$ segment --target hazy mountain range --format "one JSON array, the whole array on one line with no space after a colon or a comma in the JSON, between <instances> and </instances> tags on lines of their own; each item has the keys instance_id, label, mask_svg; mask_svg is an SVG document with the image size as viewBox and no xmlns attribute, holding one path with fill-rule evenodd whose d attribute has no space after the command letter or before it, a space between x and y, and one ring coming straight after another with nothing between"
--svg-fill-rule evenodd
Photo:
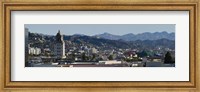
<instances>
[{"instance_id":1,"label":"hazy mountain range","mask_svg":"<svg viewBox=\"0 0 200 92\"><path fill-rule=\"evenodd\" d=\"M115 40L120 40L129 41L144 40L155 40L162 39L175 40L175 33L168 33L164 31L165 32L157 32L153 33L147 32L139 34L135 34L131 33L123 35L119 36L121 35L114 35L109 33L105 33L96 35L93 36L106 39Z\"/></svg>"},{"instance_id":2,"label":"hazy mountain range","mask_svg":"<svg viewBox=\"0 0 200 92\"><path fill-rule=\"evenodd\" d=\"M77 36L64 36L64 40L71 41L72 43L81 44L85 44L94 46L110 48L116 47L114 48L123 48L123 49L127 48L148 49L152 49L158 47L164 47L172 49L175 49L175 41L173 40L164 39L163 37L163 39L153 40L141 40L131 41L117 40L113 40L101 38L99 38L88 36L81 36L75 35Z\"/></svg>"},{"instance_id":3,"label":"hazy mountain range","mask_svg":"<svg viewBox=\"0 0 200 92\"><path fill-rule=\"evenodd\" d=\"M72 42L72 44L86 44L90 46L94 46L98 47L111 49L114 48L128 48L147 49L153 49L157 47L163 47L168 48L175 49L175 34L173 33L161 32L158 32L154 33L144 33L135 35L133 34L128 34L120 36L118 35L114 35L107 33L105 33L93 36L89 36L81 34L68 35L64 35L63 37L65 41L66 40ZM54 36L35 33L29 33L29 43L31 43L36 47L40 46L42 47L48 45L50 46L51 43L54 42L55 38L55 34Z\"/></svg>"}]
</instances>

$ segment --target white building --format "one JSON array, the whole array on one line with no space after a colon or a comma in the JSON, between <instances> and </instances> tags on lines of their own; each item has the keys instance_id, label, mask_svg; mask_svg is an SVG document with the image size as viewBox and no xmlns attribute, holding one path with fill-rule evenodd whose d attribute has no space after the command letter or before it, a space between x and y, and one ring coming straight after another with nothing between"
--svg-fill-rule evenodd
<instances>
[{"instance_id":1,"label":"white building","mask_svg":"<svg viewBox=\"0 0 200 92\"><path fill-rule=\"evenodd\" d=\"M29 54L35 55L39 55L41 53L41 49L39 48L37 48L29 47Z\"/></svg>"},{"instance_id":2,"label":"white building","mask_svg":"<svg viewBox=\"0 0 200 92\"><path fill-rule=\"evenodd\" d=\"M65 53L65 43L63 39L63 35L61 35L60 31L60 29L56 35L56 39L54 45L54 54L56 57L57 58L66 58Z\"/></svg>"},{"instance_id":3,"label":"white building","mask_svg":"<svg viewBox=\"0 0 200 92\"><path fill-rule=\"evenodd\" d=\"M121 61L113 60L109 60L107 61L99 61L100 64L121 64L123 62Z\"/></svg>"},{"instance_id":4,"label":"white building","mask_svg":"<svg viewBox=\"0 0 200 92\"><path fill-rule=\"evenodd\" d=\"M96 48L91 48L90 53L95 54L98 52Z\"/></svg>"}]
</instances>

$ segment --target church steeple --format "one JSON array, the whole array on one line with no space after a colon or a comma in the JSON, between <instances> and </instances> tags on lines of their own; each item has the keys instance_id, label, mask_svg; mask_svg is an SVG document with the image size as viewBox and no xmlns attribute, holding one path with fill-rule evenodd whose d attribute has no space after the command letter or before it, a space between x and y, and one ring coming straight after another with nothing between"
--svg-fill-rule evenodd
<instances>
[{"instance_id":1,"label":"church steeple","mask_svg":"<svg viewBox=\"0 0 200 92\"><path fill-rule=\"evenodd\" d=\"M58 30L58 34L57 32L55 39L56 38L55 42L54 43L54 55L58 58L66 58L65 53L65 43L63 39L63 34L62 36L60 30Z\"/></svg>"},{"instance_id":2,"label":"church steeple","mask_svg":"<svg viewBox=\"0 0 200 92\"><path fill-rule=\"evenodd\" d=\"M63 42L63 38L60 32L60 30L58 30L58 33L56 35L56 40L57 42L61 42L62 43Z\"/></svg>"},{"instance_id":3,"label":"church steeple","mask_svg":"<svg viewBox=\"0 0 200 92\"><path fill-rule=\"evenodd\" d=\"M60 30L58 30L59 35L60 34Z\"/></svg>"}]
</instances>

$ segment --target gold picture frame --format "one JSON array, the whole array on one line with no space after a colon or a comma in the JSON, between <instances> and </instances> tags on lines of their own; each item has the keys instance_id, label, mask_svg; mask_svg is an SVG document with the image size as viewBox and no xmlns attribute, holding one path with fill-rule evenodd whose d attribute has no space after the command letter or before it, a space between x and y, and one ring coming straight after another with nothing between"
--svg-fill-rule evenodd
<instances>
[{"instance_id":1,"label":"gold picture frame","mask_svg":"<svg viewBox=\"0 0 200 92\"><path fill-rule=\"evenodd\" d=\"M136 91L134 92L142 91L140 92L147 91L164 91L161 89L165 89L167 91L199 91L199 71L199 60L198 53L199 53L198 44L200 43L198 38L199 32L196 30L200 30L199 24L200 18L199 19L200 14L199 10L200 10L199 6L200 2L197 0L186 0L182 1L176 0L175 1L169 0L161 1L163 0L149 0L151 1L143 0L138 0L134 1L130 0L111 0L107 1L101 0L96 0L92 1L88 0L76 0L72 1L58 0L54 2L53 0L46 0L37 2L33 0L27 0L29 1L23 0L3 0L0 5L2 9L1 14L1 22L0 29L1 27L0 39L1 47L0 45L1 51L0 58L1 78L0 76L1 84L1 90L4 91L11 90L12 92L22 90L19 92L26 91L34 91L34 89L39 89L38 92L40 91L44 92L49 91L53 91L57 92L62 91L86 91L90 90L97 91ZM74 11L79 10L91 10L95 11L104 10L110 10L117 11L115 10L126 11L132 11L130 10L138 11L142 11L146 10L147 11L189 11L189 15L190 33L190 74L189 81L181 82L164 82L166 81L160 82L15 82L11 81L11 37L10 32L11 28L10 23L11 25L11 11L25 11L23 10L32 11L40 11L44 10L47 11L70 10ZM31 89L29 90L23 90L24 89ZM41 89L45 87L47 89Z\"/></svg>"}]
</instances>

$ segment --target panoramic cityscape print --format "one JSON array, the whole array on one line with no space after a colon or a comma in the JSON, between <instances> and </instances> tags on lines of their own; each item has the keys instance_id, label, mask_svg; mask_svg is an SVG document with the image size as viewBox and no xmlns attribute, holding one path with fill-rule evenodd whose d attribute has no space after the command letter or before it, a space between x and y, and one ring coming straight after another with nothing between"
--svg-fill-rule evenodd
<instances>
[{"instance_id":1,"label":"panoramic cityscape print","mask_svg":"<svg viewBox=\"0 0 200 92\"><path fill-rule=\"evenodd\" d=\"M25 38L25 67L175 67L175 24L24 24Z\"/></svg>"}]
</instances>

